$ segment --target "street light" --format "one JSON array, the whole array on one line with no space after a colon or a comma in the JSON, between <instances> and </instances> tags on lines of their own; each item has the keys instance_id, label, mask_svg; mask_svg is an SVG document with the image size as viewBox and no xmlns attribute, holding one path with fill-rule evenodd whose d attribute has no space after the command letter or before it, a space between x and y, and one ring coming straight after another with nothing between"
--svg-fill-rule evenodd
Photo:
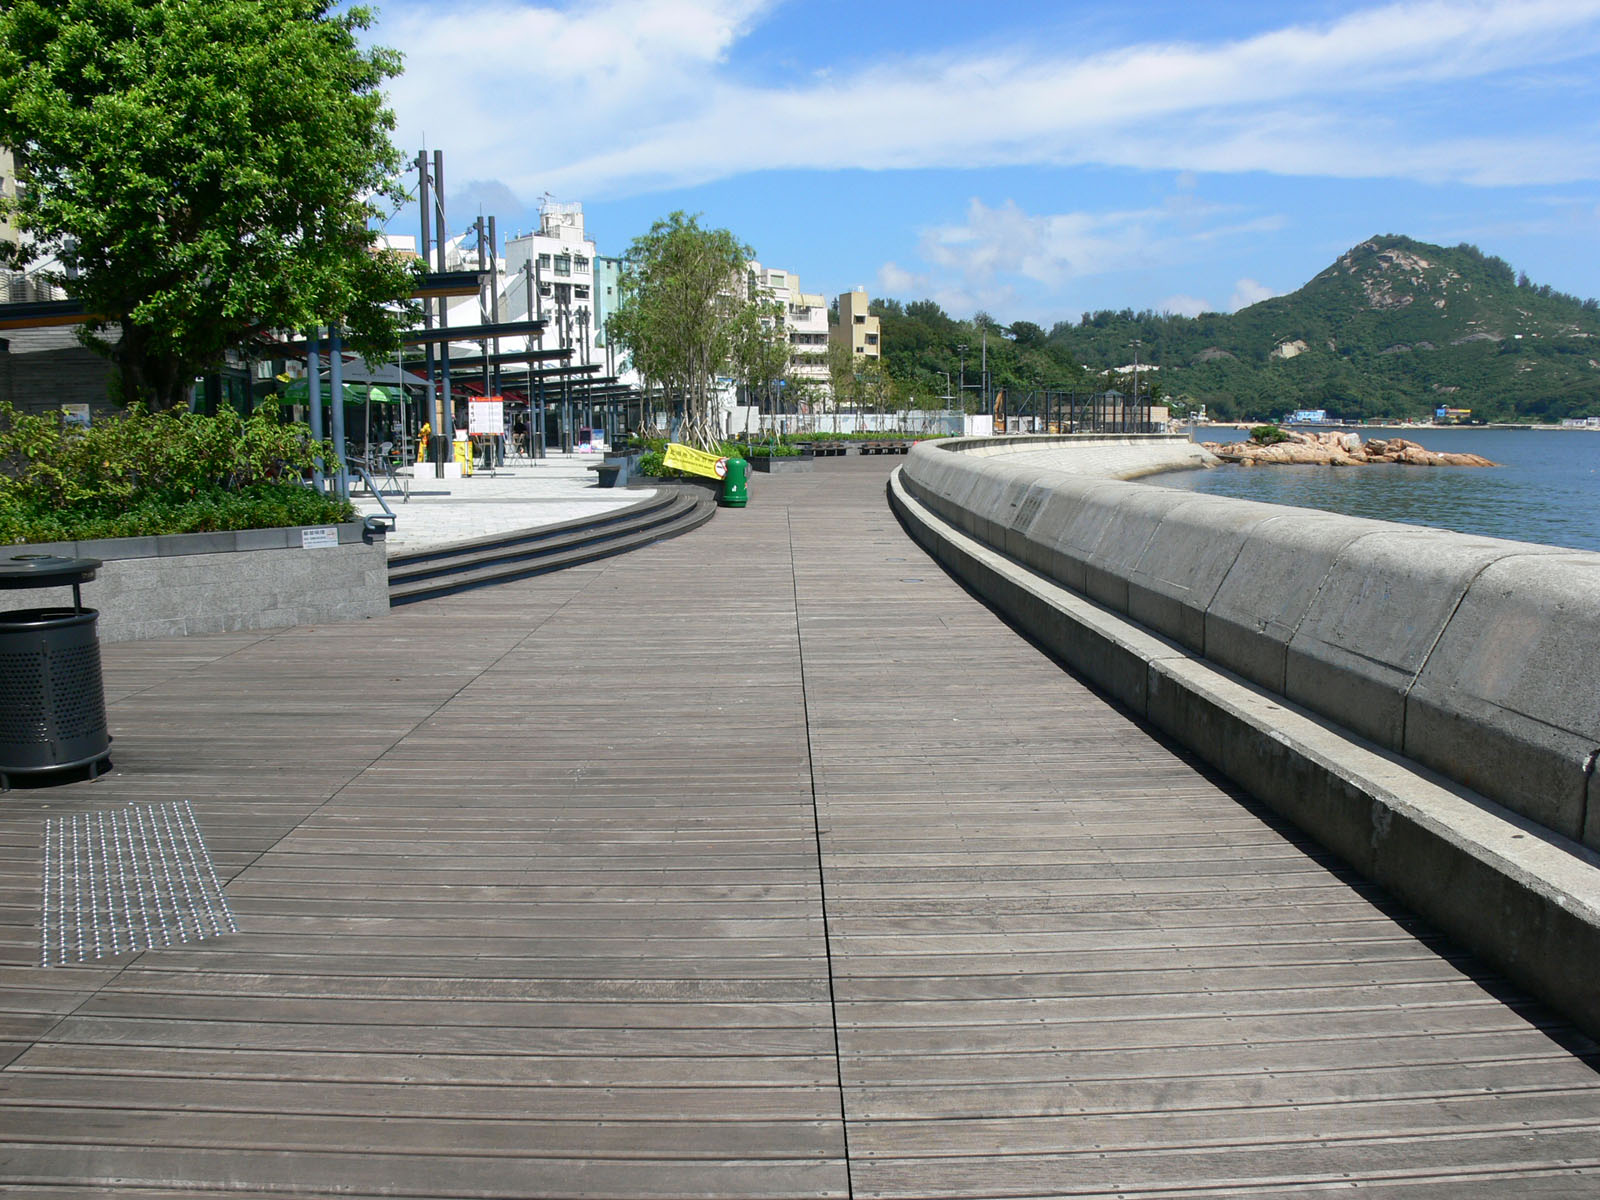
<instances>
[{"instance_id":1,"label":"street light","mask_svg":"<svg viewBox=\"0 0 1600 1200\"><path fill-rule=\"evenodd\" d=\"M950 382L951 374L947 371L941 371L946 381L946 385L945 392L942 399L948 401L952 399L950 388Z\"/></svg>"},{"instance_id":2,"label":"street light","mask_svg":"<svg viewBox=\"0 0 1600 1200\"><path fill-rule=\"evenodd\" d=\"M959 388L958 393L962 401L963 412L965 405L964 360L964 356L967 349L967 344L958 344L957 348L960 356Z\"/></svg>"}]
</instances>

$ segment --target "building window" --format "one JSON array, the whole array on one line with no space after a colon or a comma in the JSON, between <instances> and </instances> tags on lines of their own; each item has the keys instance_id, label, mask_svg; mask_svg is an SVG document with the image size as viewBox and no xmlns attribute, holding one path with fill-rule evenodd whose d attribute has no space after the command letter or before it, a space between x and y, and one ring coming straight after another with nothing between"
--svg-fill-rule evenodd
<instances>
[{"instance_id":1,"label":"building window","mask_svg":"<svg viewBox=\"0 0 1600 1200\"><path fill-rule=\"evenodd\" d=\"M549 269L551 266L551 255L547 253L538 255L538 266L542 269Z\"/></svg>"},{"instance_id":2,"label":"building window","mask_svg":"<svg viewBox=\"0 0 1600 1200\"><path fill-rule=\"evenodd\" d=\"M589 298L589 289L587 286L577 285L574 289L575 298L581 300L585 300Z\"/></svg>"},{"instance_id":3,"label":"building window","mask_svg":"<svg viewBox=\"0 0 1600 1200\"><path fill-rule=\"evenodd\" d=\"M540 282L539 287L540 295L548 297L552 294L552 285L547 282Z\"/></svg>"},{"instance_id":4,"label":"building window","mask_svg":"<svg viewBox=\"0 0 1600 1200\"><path fill-rule=\"evenodd\" d=\"M867 344L875 347L878 343L878 335L868 333L865 338Z\"/></svg>"},{"instance_id":5,"label":"building window","mask_svg":"<svg viewBox=\"0 0 1600 1200\"><path fill-rule=\"evenodd\" d=\"M554 259L554 269L557 276L569 276L571 272L572 261L570 255L560 255Z\"/></svg>"},{"instance_id":6,"label":"building window","mask_svg":"<svg viewBox=\"0 0 1600 1200\"><path fill-rule=\"evenodd\" d=\"M865 347L858 345L855 348L855 354L860 355L865 353Z\"/></svg>"},{"instance_id":7,"label":"building window","mask_svg":"<svg viewBox=\"0 0 1600 1200\"><path fill-rule=\"evenodd\" d=\"M587 271L590 265L590 261L587 257L579 255L574 257L574 265L577 270L582 271Z\"/></svg>"},{"instance_id":8,"label":"building window","mask_svg":"<svg viewBox=\"0 0 1600 1200\"><path fill-rule=\"evenodd\" d=\"M854 323L860 325L864 325L866 321L866 317L863 315L854 315Z\"/></svg>"}]
</instances>

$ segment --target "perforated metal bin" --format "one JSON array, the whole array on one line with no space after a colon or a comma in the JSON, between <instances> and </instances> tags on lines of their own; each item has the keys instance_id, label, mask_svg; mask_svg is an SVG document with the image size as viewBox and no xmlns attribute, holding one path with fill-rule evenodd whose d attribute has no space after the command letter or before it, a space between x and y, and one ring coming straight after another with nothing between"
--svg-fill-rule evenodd
<instances>
[{"instance_id":1,"label":"perforated metal bin","mask_svg":"<svg viewBox=\"0 0 1600 1200\"><path fill-rule=\"evenodd\" d=\"M0 788L55 781L75 770L93 776L109 768L109 744L97 627L98 611L82 607L80 585L93 579L101 561L25 553L0 561L0 590L72 586L74 606L28 608L0 612Z\"/></svg>"}]
</instances>

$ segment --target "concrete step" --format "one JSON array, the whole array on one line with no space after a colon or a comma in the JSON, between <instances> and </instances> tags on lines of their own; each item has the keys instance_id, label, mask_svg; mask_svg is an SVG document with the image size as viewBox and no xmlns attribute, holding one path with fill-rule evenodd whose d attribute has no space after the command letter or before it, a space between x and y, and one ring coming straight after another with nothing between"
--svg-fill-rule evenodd
<instances>
[{"instance_id":1,"label":"concrete step","mask_svg":"<svg viewBox=\"0 0 1600 1200\"><path fill-rule=\"evenodd\" d=\"M567 568L633 550L689 531L708 521L717 509L712 495L703 489L664 490L655 497L624 509L559 525L495 536L395 556L389 562L389 593L392 606Z\"/></svg>"}]
</instances>

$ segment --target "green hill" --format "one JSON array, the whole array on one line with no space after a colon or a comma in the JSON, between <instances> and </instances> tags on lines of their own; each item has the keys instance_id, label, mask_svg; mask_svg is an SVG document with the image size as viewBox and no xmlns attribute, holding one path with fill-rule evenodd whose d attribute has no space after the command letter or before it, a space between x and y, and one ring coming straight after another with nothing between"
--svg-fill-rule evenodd
<instances>
[{"instance_id":1,"label":"green hill","mask_svg":"<svg viewBox=\"0 0 1600 1200\"><path fill-rule=\"evenodd\" d=\"M990 334L991 373L996 386L1080 388L1131 362L1136 338L1142 361L1160 368L1145 377L1170 399L1206 405L1213 417L1274 416L1299 408L1324 408L1341 419L1422 416L1441 406L1472 410L1474 421L1555 421L1565 417L1600 415L1600 304L1534 285L1503 261L1468 245L1446 248L1385 234L1355 247L1300 289L1229 314L1188 317L1129 311L1085 313L1078 323L1060 322L1047 334L1026 322ZM930 344L957 335L970 343L976 326L952 322L927 302L902 308L889 301L883 339L890 366L926 377ZM929 323L912 319L919 312L953 328L895 328Z\"/></svg>"}]
</instances>

